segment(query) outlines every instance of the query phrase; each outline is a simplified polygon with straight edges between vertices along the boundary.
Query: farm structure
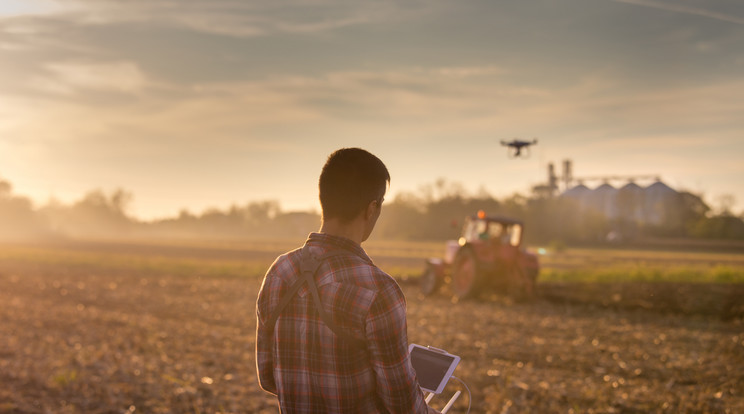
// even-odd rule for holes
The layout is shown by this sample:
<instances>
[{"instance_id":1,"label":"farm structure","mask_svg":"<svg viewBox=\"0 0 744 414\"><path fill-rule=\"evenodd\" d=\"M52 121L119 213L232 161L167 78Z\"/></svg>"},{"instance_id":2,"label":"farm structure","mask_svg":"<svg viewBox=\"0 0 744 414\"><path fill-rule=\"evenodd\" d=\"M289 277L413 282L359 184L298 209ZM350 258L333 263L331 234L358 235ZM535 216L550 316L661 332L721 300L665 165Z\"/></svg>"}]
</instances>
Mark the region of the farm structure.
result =
<instances>
[{"instance_id":1,"label":"farm structure","mask_svg":"<svg viewBox=\"0 0 744 414\"><path fill-rule=\"evenodd\" d=\"M547 183L534 186L533 192L542 197L556 197L574 200L582 211L599 213L611 220L620 220L647 225L658 225L678 221L679 206L687 204L701 204L702 200L691 194L675 190L661 180L658 175L611 175L574 177L572 160L564 160L562 176L558 176L552 163L548 165ZM601 183L590 187L588 183ZM649 183L644 186L637 184L641 182Z\"/></svg>"},{"instance_id":2,"label":"farm structure","mask_svg":"<svg viewBox=\"0 0 744 414\"><path fill-rule=\"evenodd\" d=\"M619 188L613 187L610 183L605 183L593 189L581 184L571 188L562 193L560 197L570 198L576 200L581 208L593 210L603 213L608 219L624 219L647 224L660 224L669 219L668 212L673 211L670 207L681 203L681 194L661 181L657 181L646 187L641 187L634 182L630 182Z\"/></svg>"}]
</instances>

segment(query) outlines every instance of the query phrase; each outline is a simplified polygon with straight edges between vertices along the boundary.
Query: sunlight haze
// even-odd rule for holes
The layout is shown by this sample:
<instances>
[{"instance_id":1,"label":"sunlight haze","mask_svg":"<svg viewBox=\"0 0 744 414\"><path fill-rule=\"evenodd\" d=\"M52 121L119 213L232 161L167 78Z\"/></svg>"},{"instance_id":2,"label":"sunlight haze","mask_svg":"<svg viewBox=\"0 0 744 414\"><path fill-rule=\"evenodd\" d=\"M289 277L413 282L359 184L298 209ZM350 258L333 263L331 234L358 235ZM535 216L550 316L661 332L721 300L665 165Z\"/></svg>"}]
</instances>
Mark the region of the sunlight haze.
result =
<instances>
[{"instance_id":1,"label":"sunlight haze","mask_svg":"<svg viewBox=\"0 0 744 414\"><path fill-rule=\"evenodd\" d=\"M327 155L341 147L360 146L382 158L392 175L390 200L399 192L414 192L440 178L462 183L469 192L485 190L497 197L524 193L547 180L547 164L573 159L574 176L655 175L673 188L701 194L712 207L720 196L730 194L736 198L735 213L741 214L744 196L744 3L732 0L696 1L690 0L446 1L378 2L334 0L318 1L141 0L122 2L112 0L4 1L0 4L0 178L12 183L14 193L30 197L38 207L52 198L68 203L95 189L125 189L134 195L130 213L142 220L174 216L183 208L195 212L258 200L278 200L284 210L319 210L316 181ZM529 158L511 159L501 140L538 138Z\"/></svg>"}]
</instances>

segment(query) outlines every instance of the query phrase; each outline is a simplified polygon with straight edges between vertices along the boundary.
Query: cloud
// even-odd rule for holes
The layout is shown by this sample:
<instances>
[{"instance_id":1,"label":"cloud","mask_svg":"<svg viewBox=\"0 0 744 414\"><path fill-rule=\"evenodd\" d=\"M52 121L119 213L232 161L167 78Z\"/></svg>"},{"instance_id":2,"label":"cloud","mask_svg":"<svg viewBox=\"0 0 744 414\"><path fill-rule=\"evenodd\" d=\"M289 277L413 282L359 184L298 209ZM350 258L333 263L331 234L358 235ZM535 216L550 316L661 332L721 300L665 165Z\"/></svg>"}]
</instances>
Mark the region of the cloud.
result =
<instances>
[{"instance_id":1,"label":"cloud","mask_svg":"<svg viewBox=\"0 0 744 414\"><path fill-rule=\"evenodd\" d=\"M704 9L677 4L673 4L651 0L612 0L617 2L631 4L663 10L686 14L710 18L727 22L744 25L744 16L734 16Z\"/></svg>"},{"instance_id":2,"label":"cloud","mask_svg":"<svg viewBox=\"0 0 744 414\"><path fill-rule=\"evenodd\" d=\"M295 33L308 34L325 32L351 26L400 20L416 9L415 2L403 7L390 2L301 0L266 2L250 2L234 0L137 0L124 3L112 0L68 0L63 3L66 18L90 25L102 25L127 22L146 22L175 27L183 27L197 32L245 38L281 33ZM423 3L419 8L424 9Z\"/></svg>"},{"instance_id":3,"label":"cloud","mask_svg":"<svg viewBox=\"0 0 744 414\"><path fill-rule=\"evenodd\" d=\"M49 63L44 66L49 75L32 79L31 84L40 90L53 93L70 94L83 90L91 90L124 93L135 93L140 91L148 84L145 76L139 68L132 62L121 61L121 62L104 62L91 63L69 62L59 62Z\"/></svg>"},{"instance_id":4,"label":"cloud","mask_svg":"<svg viewBox=\"0 0 744 414\"><path fill-rule=\"evenodd\" d=\"M744 81L724 81L703 86L671 87L639 90L616 80L597 76L559 87L539 87L515 80L507 70L492 66L416 68L382 71L344 71L315 76L276 76L254 81L214 82L196 85L158 84L157 89L167 93L153 93L152 83L130 62L115 62L106 64L55 63L48 66L49 76L37 85L47 90L66 94L99 91L139 94L136 103L108 106L79 100L70 108L81 113L68 118L101 125L104 129L127 130L129 135L162 139L202 141L208 135L212 141L238 142L248 137L262 137L268 140L316 133L328 136L328 130L342 135L351 131L366 135L422 137L491 134L524 135L550 135L571 134L589 139L640 137L639 131L650 131L661 136L697 137L714 134L729 135L744 128L739 114L744 113ZM56 104L46 103L36 111L39 117Z\"/></svg>"}]
</instances>

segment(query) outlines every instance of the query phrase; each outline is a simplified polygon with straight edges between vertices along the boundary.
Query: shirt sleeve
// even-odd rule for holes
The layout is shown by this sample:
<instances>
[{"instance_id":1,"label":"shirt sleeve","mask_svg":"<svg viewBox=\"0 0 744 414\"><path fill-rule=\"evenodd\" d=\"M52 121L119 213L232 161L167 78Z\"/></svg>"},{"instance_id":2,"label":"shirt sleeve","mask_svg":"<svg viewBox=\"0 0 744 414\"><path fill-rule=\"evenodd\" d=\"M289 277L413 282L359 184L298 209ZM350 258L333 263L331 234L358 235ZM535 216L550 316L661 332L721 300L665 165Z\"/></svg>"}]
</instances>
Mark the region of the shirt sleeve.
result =
<instances>
[{"instance_id":1,"label":"shirt sleeve","mask_svg":"<svg viewBox=\"0 0 744 414\"><path fill-rule=\"evenodd\" d=\"M409 360L407 332L406 305L404 296L398 285L393 282L378 292L366 320L366 335L369 342L370 358L376 376L377 394L390 413L428 413L428 408L412 367Z\"/></svg>"},{"instance_id":2,"label":"shirt sleeve","mask_svg":"<svg viewBox=\"0 0 744 414\"><path fill-rule=\"evenodd\" d=\"M273 334L273 330L268 329L262 321L262 319L267 319L269 315L264 314L268 308L268 293L267 280L270 274L270 270L264 279L257 299L256 314L257 318L256 345L255 354L259 384L261 388L268 392L276 395L277 391L273 371L272 340Z\"/></svg>"}]
</instances>

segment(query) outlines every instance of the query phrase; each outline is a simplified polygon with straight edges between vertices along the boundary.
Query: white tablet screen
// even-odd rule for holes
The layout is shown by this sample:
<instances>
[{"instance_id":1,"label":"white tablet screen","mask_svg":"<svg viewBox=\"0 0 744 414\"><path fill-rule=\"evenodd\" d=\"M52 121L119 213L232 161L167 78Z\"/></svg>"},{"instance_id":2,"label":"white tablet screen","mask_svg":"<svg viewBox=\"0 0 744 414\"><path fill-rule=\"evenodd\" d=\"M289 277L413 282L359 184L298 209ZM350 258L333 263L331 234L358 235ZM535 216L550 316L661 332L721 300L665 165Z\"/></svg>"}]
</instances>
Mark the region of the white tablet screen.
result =
<instances>
[{"instance_id":1,"label":"white tablet screen","mask_svg":"<svg viewBox=\"0 0 744 414\"><path fill-rule=\"evenodd\" d=\"M455 358L451 356L417 347L411 348L411 363L416 373L420 387L428 391L435 392L439 387L443 380L449 380L447 375Z\"/></svg>"}]
</instances>

